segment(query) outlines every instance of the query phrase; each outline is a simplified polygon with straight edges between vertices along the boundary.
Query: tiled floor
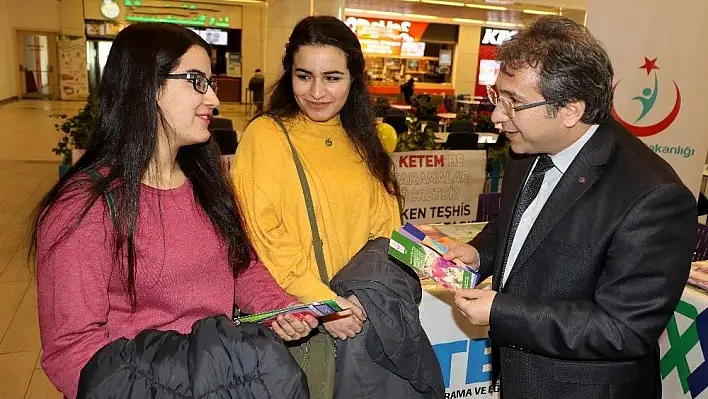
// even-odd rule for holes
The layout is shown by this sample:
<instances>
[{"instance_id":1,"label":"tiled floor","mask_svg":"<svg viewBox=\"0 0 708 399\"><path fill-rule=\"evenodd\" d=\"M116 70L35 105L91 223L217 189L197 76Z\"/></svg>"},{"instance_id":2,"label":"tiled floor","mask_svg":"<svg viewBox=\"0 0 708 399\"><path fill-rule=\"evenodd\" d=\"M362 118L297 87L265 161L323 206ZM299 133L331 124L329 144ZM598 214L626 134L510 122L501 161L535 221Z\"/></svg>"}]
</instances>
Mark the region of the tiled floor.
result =
<instances>
[{"instance_id":1,"label":"tiled floor","mask_svg":"<svg viewBox=\"0 0 708 399\"><path fill-rule=\"evenodd\" d=\"M37 318L36 289L31 270L26 260L28 237L28 220L38 201L57 180L59 158L50 151L62 135L54 130L54 120L49 116L55 113L65 113L72 115L84 105L77 102L56 102L27 100L0 106L0 211L0 399L43 398L62 398L44 374L39 364L40 344ZM233 119L236 130L241 132L247 120L241 106L228 104L221 107L221 117Z\"/></svg>"}]
</instances>

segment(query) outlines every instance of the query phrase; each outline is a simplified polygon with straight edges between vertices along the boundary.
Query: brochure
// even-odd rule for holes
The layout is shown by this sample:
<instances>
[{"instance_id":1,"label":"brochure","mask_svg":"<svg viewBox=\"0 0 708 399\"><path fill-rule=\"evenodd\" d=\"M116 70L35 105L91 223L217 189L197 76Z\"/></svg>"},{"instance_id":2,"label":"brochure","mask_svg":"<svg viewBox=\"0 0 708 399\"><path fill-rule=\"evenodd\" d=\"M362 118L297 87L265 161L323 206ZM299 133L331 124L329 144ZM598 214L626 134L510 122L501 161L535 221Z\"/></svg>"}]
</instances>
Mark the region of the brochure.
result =
<instances>
[{"instance_id":1,"label":"brochure","mask_svg":"<svg viewBox=\"0 0 708 399\"><path fill-rule=\"evenodd\" d=\"M437 253L442 256L448 252L447 247L422 230L426 226L421 226L421 230L409 223L407 223L398 231L407 237L412 238L412 240L433 250ZM458 266L467 269L472 272L476 271L457 259L452 262Z\"/></svg>"},{"instance_id":2,"label":"brochure","mask_svg":"<svg viewBox=\"0 0 708 399\"><path fill-rule=\"evenodd\" d=\"M450 261L443 259L438 252L412 237L410 233L404 230L404 233L397 231L393 231L389 243L389 256L410 267L421 277L425 278L429 278L445 288L450 289L465 289L474 288L479 282L480 277L479 273L464 265L460 266Z\"/></svg>"},{"instance_id":3,"label":"brochure","mask_svg":"<svg viewBox=\"0 0 708 399\"><path fill-rule=\"evenodd\" d=\"M703 289L708 291L708 262L704 261L692 262L688 282L688 283L692 285Z\"/></svg>"},{"instance_id":4,"label":"brochure","mask_svg":"<svg viewBox=\"0 0 708 399\"><path fill-rule=\"evenodd\" d=\"M454 224L437 224L430 226L438 231L443 235L451 239L465 243L470 241L483 229L487 222L476 222L478 223Z\"/></svg>"},{"instance_id":5,"label":"brochure","mask_svg":"<svg viewBox=\"0 0 708 399\"><path fill-rule=\"evenodd\" d=\"M243 323L259 323L268 326L280 315L292 315L298 318L303 319L306 315L310 315L316 318L318 318L340 312L344 310L335 301L331 299L307 304L301 304L282 309L264 312L262 313L238 317L233 320L236 325Z\"/></svg>"}]
</instances>

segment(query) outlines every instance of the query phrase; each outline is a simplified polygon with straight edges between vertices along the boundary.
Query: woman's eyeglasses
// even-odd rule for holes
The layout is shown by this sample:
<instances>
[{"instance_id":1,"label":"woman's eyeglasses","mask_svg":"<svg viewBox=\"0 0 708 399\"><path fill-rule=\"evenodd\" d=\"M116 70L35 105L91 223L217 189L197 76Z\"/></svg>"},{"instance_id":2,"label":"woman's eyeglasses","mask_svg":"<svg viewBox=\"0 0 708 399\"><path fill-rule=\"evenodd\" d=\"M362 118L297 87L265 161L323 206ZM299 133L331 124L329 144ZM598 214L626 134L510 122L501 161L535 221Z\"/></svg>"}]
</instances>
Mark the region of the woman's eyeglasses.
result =
<instances>
[{"instance_id":1,"label":"woman's eyeglasses","mask_svg":"<svg viewBox=\"0 0 708 399\"><path fill-rule=\"evenodd\" d=\"M516 105L510 100L500 96L496 90L492 86L487 86L487 93L489 101L496 107L501 107L502 112L511 118L514 118L516 112L540 106L544 105L555 104L555 102L548 100L526 104L522 104Z\"/></svg>"},{"instance_id":2,"label":"woman's eyeglasses","mask_svg":"<svg viewBox=\"0 0 708 399\"><path fill-rule=\"evenodd\" d=\"M168 74L165 79L179 79L186 80L193 83L194 90L202 94L206 94L210 86L215 94L217 91L217 82L212 79L207 79L203 74L191 72L187 73L179 74Z\"/></svg>"}]
</instances>

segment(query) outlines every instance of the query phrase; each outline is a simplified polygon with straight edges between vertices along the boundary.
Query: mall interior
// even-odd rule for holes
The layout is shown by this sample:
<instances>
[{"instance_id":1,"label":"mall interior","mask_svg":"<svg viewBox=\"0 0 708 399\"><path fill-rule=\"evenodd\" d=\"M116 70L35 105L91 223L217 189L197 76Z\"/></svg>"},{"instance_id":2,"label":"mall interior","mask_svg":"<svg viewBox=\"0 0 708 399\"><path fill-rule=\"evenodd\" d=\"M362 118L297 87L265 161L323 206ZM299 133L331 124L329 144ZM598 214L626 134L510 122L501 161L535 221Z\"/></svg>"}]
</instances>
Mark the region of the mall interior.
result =
<instances>
[{"instance_id":1,"label":"mall interior","mask_svg":"<svg viewBox=\"0 0 708 399\"><path fill-rule=\"evenodd\" d=\"M157 0L0 0L0 207L0 398L62 398L41 370L36 284L27 258L28 220L39 200L56 183L60 173L81 155L80 142L59 145L66 135L61 125L84 109L90 95L96 91L114 37L129 24L145 22L171 22L193 29L212 45L212 70L219 87L219 117L230 121L229 127L238 138L255 112L249 82L257 68L263 71L266 88L279 77L284 47L295 23L309 15L334 15L343 21L357 34L364 51L372 101L384 105L380 117L387 118L386 109L402 110L408 119L411 110L424 108L422 100L432 107L435 139L439 150L483 150L488 162L480 168L480 192L498 192L500 176L491 159L498 159L500 137L488 116L493 107L488 101L486 85L493 85L500 68L494 59L496 46L541 15L564 15L583 25L594 21L600 27L598 14L592 15L592 3L612 3L605 0ZM694 142L693 173L688 180L693 187L704 178L702 172L708 143L704 137ZM473 142L453 145L445 142L455 123L466 134L475 134ZM401 85L413 78L417 103L407 103L401 93ZM664 73L666 59L658 55L658 71ZM644 2L635 0L627 2L642 8ZM661 32L648 39L662 41ZM616 52L612 41L604 42ZM657 54L645 53L650 60ZM404 118L404 133L409 134ZM683 82L682 91L691 84Z\"/></svg>"}]
</instances>

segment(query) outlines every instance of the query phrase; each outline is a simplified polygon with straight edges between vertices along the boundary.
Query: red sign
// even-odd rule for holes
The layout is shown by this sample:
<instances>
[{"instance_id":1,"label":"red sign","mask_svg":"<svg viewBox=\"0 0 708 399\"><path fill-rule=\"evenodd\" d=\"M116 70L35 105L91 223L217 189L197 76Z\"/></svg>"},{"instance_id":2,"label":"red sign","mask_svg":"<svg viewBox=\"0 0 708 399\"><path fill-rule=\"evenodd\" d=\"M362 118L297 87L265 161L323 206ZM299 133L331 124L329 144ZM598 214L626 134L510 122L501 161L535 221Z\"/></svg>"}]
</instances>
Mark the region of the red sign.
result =
<instances>
[{"instance_id":1,"label":"red sign","mask_svg":"<svg viewBox=\"0 0 708 399\"><path fill-rule=\"evenodd\" d=\"M416 50L424 49L424 45L415 45L407 43L415 43L419 42L429 23L362 18L353 16L346 18L345 22L358 37L364 53L370 54L393 55L401 55L401 48L404 47L407 51L402 55L419 56L423 56ZM410 53L415 51L415 55Z\"/></svg>"}]
</instances>

